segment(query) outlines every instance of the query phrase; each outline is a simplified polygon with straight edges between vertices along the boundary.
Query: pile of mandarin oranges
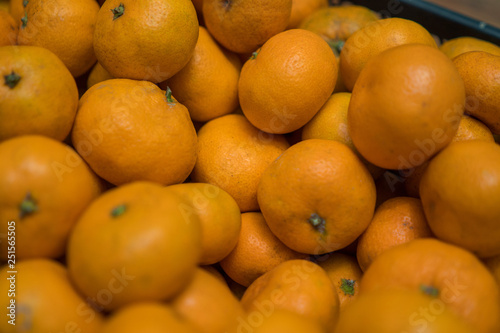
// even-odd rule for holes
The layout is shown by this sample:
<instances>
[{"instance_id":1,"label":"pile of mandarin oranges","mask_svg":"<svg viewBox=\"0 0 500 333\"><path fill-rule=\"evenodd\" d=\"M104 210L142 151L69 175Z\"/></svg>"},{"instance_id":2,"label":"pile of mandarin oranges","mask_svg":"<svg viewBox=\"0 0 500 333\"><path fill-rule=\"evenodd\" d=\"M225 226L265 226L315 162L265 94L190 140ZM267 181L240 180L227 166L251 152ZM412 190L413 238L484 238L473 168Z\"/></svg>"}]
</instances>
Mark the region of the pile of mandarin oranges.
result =
<instances>
[{"instance_id":1,"label":"pile of mandarin oranges","mask_svg":"<svg viewBox=\"0 0 500 333\"><path fill-rule=\"evenodd\" d=\"M349 3L335 4L320 0L0 0L0 333L368 333L500 333L500 46L466 35L443 41L416 22Z\"/></svg>"}]
</instances>

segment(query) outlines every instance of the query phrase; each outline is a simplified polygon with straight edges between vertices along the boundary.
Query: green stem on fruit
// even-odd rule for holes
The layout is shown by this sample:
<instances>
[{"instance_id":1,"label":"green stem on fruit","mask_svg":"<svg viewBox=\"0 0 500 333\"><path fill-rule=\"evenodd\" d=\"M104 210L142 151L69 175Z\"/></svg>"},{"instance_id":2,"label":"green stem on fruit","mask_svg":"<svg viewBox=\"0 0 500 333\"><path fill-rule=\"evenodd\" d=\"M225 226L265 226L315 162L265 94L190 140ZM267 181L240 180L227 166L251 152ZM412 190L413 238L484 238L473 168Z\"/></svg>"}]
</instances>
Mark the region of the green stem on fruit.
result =
<instances>
[{"instance_id":1,"label":"green stem on fruit","mask_svg":"<svg viewBox=\"0 0 500 333\"><path fill-rule=\"evenodd\" d=\"M25 28L27 24L28 20L27 12L25 12L23 18L22 16L21 21L22 23L21 28Z\"/></svg>"},{"instance_id":2,"label":"green stem on fruit","mask_svg":"<svg viewBox=\"0 0 500 333\"><path fill-rule=\"evenodd\" d=\"M425 285L421 285L420 287L420 291L421 291L425 294L433 297L437 297L439 294L439 290L436 288L432 286Z\"/></svg>"},{"instance_id":3,"label":"green stem on fruit","mask_svg":"<svg viewBox=\"0 0 500 333\"><path fill-rule=\"evenodd\" d=\"M29 1L30 0L23 0L23 7L26 7L28 5Z\"/></svg>"},{"instance_id":4,"label":"green stem on fruit","mask_svg":"<svg viewBox=\"0 0 500 333\"><path fill-rule=\"evenodd\" d=\"M19 206L19 216L21 219L25 217L38 211L38 207L37 203L32 196L30 192L27 192L26 196L25 197Z\"/></svg>"},{"instance_id":5,"label":"green stem on fruit","mask_svg":"<svg viewBox=\"0 0 500 333\"><path fill-rule=\"evenodd\" d=\"M342 278L341 280L341 284L340 288L342 292L346 295L348 295L353 296L355 292L354 288L355 280Z\"/></svg>"},{"instance_id":6,"label":"green stem on fruit","mask_svg":"<svg viewBox=\"0 0 500 333\"><path fill-rule=\"evenodd\" d=\"M124 7L123 3L120 3L119 6L111 10L113 14L113 20L114 20L120 17L124 14Z\"/></svg>"},{"instance_id":7,"label":"green stem on fruit","mask_svg":"<svg viewBox=\"0 0 500 333\"><path fill-rule=\"evenodd\" d=\"M254 51L250 57L251 60L256 59L257 55L258 55L258 51Z\"/></svg>"},{"instance_id":8,"label":"green stem on fruit","mask_svg":"<svg viewBox=\"0 0 500 333\"><path fill-rule=\"evenodd\" d=\"M316 213L312 213L308 220L308 221L313 227L315 230L319 232L323 235L326 233L326 221Z\"/></svg>"},{"instance_id":9,"label":"green stem on fruit","mask_svg":"<svg viewBox=\"0 0 500 333\"><path fill-rule=\"evenodd\" d=\"M22 77L13 71L9 74L4 76L5 84L6 85L11 89L12 89L18 84Z\"/></svg>"},{"instance_id":10,"label":"green stem on fruit","mask_svg":"<svg viewBox=\"0 0 500 333\"><path fill-rule=\"evenodd\" d=\"M339 56L345 43L345 41L341 40L329 40L327 42L330 47L334 52L337 57Z\"/></svg>"},{"instance_id":11,"label":"green stem on fruit","mask_svg":"<svg viewBox=\"0 0 500 333\"><path fill-rule=\"evenodd\" d=\"M118 217L125 213L125 212L127 208L125 204L122 204L115 207L111 210L111 216L114 217Z\"/></svg>"},{"instance_id":12,"label":"green stem on fruit","mask_svg":"<svg viewBox=\"0 0 500 333\"><path fill-rule=\"evenodd\" d=\"M168 103L173 103L177 102L173 99L172 95L172 92L169 86L167 86L166 91L166 98Z\"/></svg>"}]
</instances>

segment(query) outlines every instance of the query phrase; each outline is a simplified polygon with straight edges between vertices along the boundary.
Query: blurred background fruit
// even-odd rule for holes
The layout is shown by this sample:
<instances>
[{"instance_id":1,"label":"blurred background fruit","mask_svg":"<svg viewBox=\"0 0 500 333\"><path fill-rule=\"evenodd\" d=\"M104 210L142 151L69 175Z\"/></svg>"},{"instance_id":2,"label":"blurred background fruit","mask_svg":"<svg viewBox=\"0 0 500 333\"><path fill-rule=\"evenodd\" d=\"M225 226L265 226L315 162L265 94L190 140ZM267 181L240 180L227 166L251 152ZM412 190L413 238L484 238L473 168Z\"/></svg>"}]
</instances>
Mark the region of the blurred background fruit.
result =
<instances>
[{"instance_id":1,"label":"blurred background fruit","mask_svg":"<svg viewBox=\"0 0 500 333\"><path fill-rule=\"evenodd\" d=\"M33 135L27 135L13 138L0 143L0 160L7 163L0 163L0 217L5 221L15 221L15 259L20 260L31 258L60 258L64 256L69 235L72 229L81 215L92 201L99 196L104 188L100 180L74 150L65 144L45 136ZM7 260L7 241L0 242L2 261ZM0 233L5 236L8 232L8 226L5 222L0 225Z\"/></svg>"}]
</instances>

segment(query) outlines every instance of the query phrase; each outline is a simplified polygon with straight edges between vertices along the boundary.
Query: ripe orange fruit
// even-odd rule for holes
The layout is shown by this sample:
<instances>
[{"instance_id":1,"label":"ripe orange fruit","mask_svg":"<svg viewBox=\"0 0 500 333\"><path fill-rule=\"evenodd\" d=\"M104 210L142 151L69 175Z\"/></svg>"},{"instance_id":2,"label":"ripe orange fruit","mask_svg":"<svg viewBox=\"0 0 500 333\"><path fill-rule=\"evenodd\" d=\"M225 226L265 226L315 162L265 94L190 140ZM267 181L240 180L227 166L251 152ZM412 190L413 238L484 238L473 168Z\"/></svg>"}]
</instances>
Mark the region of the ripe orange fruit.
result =
<instances>
[{"instance_id":1,"label":"ripe orange fruit","mask_svg":"<svg viewBox=\"0 0 500 333\"><path fill-rule=\"evenodd\" d=\"M161 83L160 86L164 90L168 86L172 89L178 101L187 107L192 119L196 121L205 122L214 118L233 112L238 106L238 81L241 68L241 62L236 55L220 47L216 42L209 34L206 29L200 26L198 39L193 55L188 63L179 72L169 79Z\"/></svg>"},{"instance_id":2,"label":"ripe orange fruit","mask_svg":"<svg viewBox=\"0 0 500 333\"><path fill-rule=\"evenodd\" d=\"M326 272L336 289L340 304L340 312L342 313L346 307L357 299L359 292L359 284L362 276L362 272L355 257L339 252L333 252L320 257L317 262Z\"/></svg>"},{"instance_id":3,"label":"ripe orange fruit","mask_svg":"<svg viewBox=\"0 0 500 333\"><path fill-rule=\"evenodd\" d=\"M253 52L270 38L286 28L290 19L292 4L292 0L276 0L271 2L264 0L229 0L225 1L211 0L204 0L202 10L204 20L207 28L211 35L223 46L229 50L238 53L242 53Z\"/></svg>"},{"instance_id":4,"label":"ripe orange fruit","mask_svg":"<svg viewBox=\"0 0 500 333\"><path fill-rule=\"evenodd\" d=\"M226 283L221 281L210 273L199 267L195 273L189 284L170 302L175 312L179 314L182 319L190 324L200 333L210 333L229 332L237 326L239 318L245 317L245 313L239 301L231 292Z\"/></svg>"},{"instance_id":5,"label":"ripe orange fruit","mask_svg":"<svg viewBox=\"0 0 500 333\"><path fill-rule=\"evenodd\" d=\"M460 55L452 60L464 82L466 95L465 112L479 119L495 134L500 134L500 55L494 55L486 52L478 51L472 51Z\"/></svg>"},{"instance_id":6,"label":"ripe orange fruit","mask_svg":"<svg viewBox=\"0 0 500 333\"><path fill-rule=\"evenodd\" d=\"M65 332L69 329L89 333L100 333L103 321L102 314L93 309L86 299L77 293L68 278L67 269L59 262L49 259L28 259L17 261L13 270L7 265L3 265L0 270L0 286L4 292L0 295L1 313L3 318L0 322L0 329L2 333L35 332ZM12 320L13 324L8 322Z\"/></svg>"},{"instance_id":7,"label":"ripe orange fruit","mask_svg":"<svg viewBox=\"0 0 500 333\"><path fill-rule=\"evenodd\" d=\"M351 97L351 93L345 92L333 93L312 119L305 125L303 127L301 132L302 140L311 139L326 139L335 140L344 143L352 149L356 150L349 135L347 124L347 113L349 104Z\"/></svg>"},{"instance_id":8,"label":"ripe orange fruit","mask_svg":"<svg viewBox=\"0 0 500 333\"><path fill-rule=\"evenodd\" d=\"M295 259L305 259L307 255L295 252L282 243L270 230L260 212L248 212L241 215L241 230L237 244L230 254L220 261L220 266L231 279L247 288L255 279L269 271L284 261Z\"/></svg>"},{"instance_id":9,"label":"ripe orange fruit","mask_svg":"<svg viewBox=\"0 0 500 333\"><path fill-rule=\"evenodd\" d=\"M21 260L27 258L41 257L58 258L64 254L68 237L77 220L90 203L102 192L102 186L98 178L72 148L62 143L43 136L21 136L0 142L0 208L0 218L4 221L0 225L0 234L7 235L8 229L8 222L13 221L15 225L16 240L15 249L16 259ZM1 240L0 245L3 260L7 259L7 242Z\"/></svg>"},{"instance_id":10,"label":"ripe orange fruit","mask_svg":"<svg viewBox=\"0 0 500 333\"><path fill-rule=\"evenodd\" d=\"M434 299L415 291L403 290L386 290L361 294L359 298L341 314L335 333L389 333L412 332L426 333L443 332L469 333L477 332L459 318L438 300Z\"/></svg>"},{"instance_id":11,"label":"ripe orange fruit","mask_svg":"<svg viewBox=\"0 0 500 333\"><path fill-rule=\"evenodd\" d=\"M463 141L476 140L480 140L485 141L494 142L494 137L492 133L484 123L474 118L464 114L461 119L456 133L451 142Z\"/></svg>"},{"instance_id":12,"label":"ripe orange fruit","mask_svg":"<svg viewBox=\"0 0 500 333\"><path fill-rule=\"evenodd\" d=\"M350 244L366 229L372 218L375 205L375 187L373 179L366 168L353 152L346 145L332 140L311 139L297 143L288 149L266 169L262 176L258 190L258 201L263 215L270 229L285 245L298 252L310 254L322 254L340 249Z\"/></svg>"},{"instance_id":13,"label":"ripe orange fruit","mask_svg":"<svg viewBox=\"0 0 500 333\"><path fill-rule=\"evenodd\" d=\"M361 269L365 271L377 256L388 249L400 244L405 243L416 238L433 237L432 233L429 229L421 203L419 199L408 197L396 197L388 200L381 204L375 211L374 217L368 227L358 240L357 251L356 256Z\"/></svg>"},{"instance_id":14,"label":"ripe orange fruit","mask_svg":"<svg viewBox=\"0 0 500 333\"><path fill-rule=\"evenodd\" d=\"M257 199L257 188L262 174L267 166L285 151L290 146L282 135L273 135L262 132L250 124L244 116L237 114L230 114L212 120L206 123L198 132L198 139L197 160L191 175L192 181L214 184L229 193L237 202L241 212L259 210Z\"/></svg>"},{"instance_id":15,"label":"ripe orange fruit","mask_svg":"<svg viewBox=\"0 0 500 333\"><path fill-rule=\"evenodd\" d=\"M253 125L262 130L271 133L289 133L305 125L318 111L332 93L336 82L338 69L337 60L326 42L314 33L300 29L291 29L278 34L269 39L256 54L243 65L239 81L238 89L240 105L244 114ZM297 98L297 96L307 96L307 98Z\"/></svg>"},{"instance_id":16,"label":"ripe orange fruit","mask_svg":"<svg viewBox=\"0 0 500 333\"><path fill-rule=\"evenodd\" d=\"M343 5L341 6L331 6L320 9L312 13L303 20L299 26L299 28L311 31L317 33L335 49L340 52L339 46L344 44L338 44L339 41L346 41L353 33L362 28L369 23L379 19L378 15L367 7L354 5Z\"/></svg>"},{"instance_id":17,"label":"ripe orange fruit","mask_svg":"<svg viewBox=\"0 0 500 333\"><path fill-rule=\"evenodd\" d=\"M354 144L363 157L377 166L388 169L407 169L420 165L437 153L451 141L457 130L465 101L464 84L452 61L436 48L420 44L410 44L391 48L374 57L364 68L359 77L353 90L348 112L349 132Z\"/></svg>"},{"instance_id":18,"label":"ripe orange fruit","mask_svg":"<svg viewBox=\"0 0 500 333\"><path fill-rule=\"evenodd\" d=\"M163 81L171 77L187 64L193 53L198 36L198 21L195 9L192 2L188 0L113 0L104 2L95 23L94 42L94 48L98 61L113 77L146 80L156 83Z\"/></svg>"},{"instance_id":19,"label":"ripe orange fruit","mask_svg":"<svg viewBox=\"0 0 500 333\"><path fill-rule=\"evenodd\" d=\"M474 332L497 332L500 324L500 316L499 287L488 269L471 253L462 248L431 238L420 238L392 248L379 255L364 273L360 286L360 295L374 291L405 290L419 291L432 297L432 302L438 308L447 307L471 326Z\"/></svg>"},{"instance_id":20,"label":"ripe orange fruit","mask_svg":"<svg viewBox=\"0 0 500 333\"><path fill-rule=\"evenodd\" d=\"M302 140L311 139L326 139L338 141L346 145L353 150L366 166L374 178L378 178L383 173L382 169L366 161L359 153L353 143L349 133L347 116L351 94L347 92L339 92L331 95L316 114L307 124L302 127L301 136Z\"/></svg>"},{"instance_id":21,"label":"ripe orange fruit","mask_svg":"<svg viewBox=\"0 0 500 333\"><path fill-rule=\"evenodd\" d=\"M413 21L400 18L393 17L370 22L352 34L345 43L340 54L339 68L343 78L345 86L351 92L362 70L370 59L376 56L380 53L393 47L406 44L418 43L437 48L436 42L429 32L419 24ZM385 73L386 69L380 72Z\"/></svg>"},{"instance_id":22,"label":"ripe orange fruit","mask_svg":"<svg viewBox=\"0 0 500 333\"><path fill-rule=\"evenodd\" d=\"M113 78L109 72L105 70L99 62L96 62L96 63L91 70L87 79L87 89L88 89L92 86L100 82Z\"/></svg>"},{"instance_id":23,"label":"ripe orange fruit","mask_svg":"<svg viewBox=\"0 0 500 333\"><path fill-rule=\"evenodd\" d=\"M500 255L500 207L497 202L500 197L500 147L497 143L476 140L452 143L434 158L429 164L420 182L420 195L427 220L431 229L437 237L445 241L466 248L481 257Z\"/></svg>"},{"instance_id":24,"label":"ripe orange fruit","mask_svg":"<svg viewBox=\"0 0 500 333\"><path fill-rule=\"evenodd\" d=\"M48 49L57 55L75 77L82 75L92 67L96 60L93 47L93 37L95 24L99 7L98 3L94 0L29 0L26 6L19 32L18 41L19 45L30 45L43 47Z\"/></svg>"},{"instance_id":25,"label":"ripe orange fruit","mask_svg":"<svg viewBox=\"0 0 500 333\"><path fill-rule=\"evenodd\" d=\"M325 331L320 324L313 320L302 316L289 310L277 309L265 317L258 313L254 312L249 314L245 321L242 321L239 327L240 332L267 333L321 333Z\"/></svg>"},{"instance_id":26,"label":"ripe orange fruit","mask_svg":"<svg viewBox=\"0 0 500 333\"><path fill-rule=\"evenodd\" d=\"M182 213L187 216L195 215L200 219L202 230L202 252L200 264L205 265L209 265L217 263L229 254L235 247L239 237L241 228L241 214L237 203L227 192L216 186L206 183L183 183L169 186L167 188L185 201L180 207Z\"/></svg>"},{"instance_id":27,"label":"ripe orange fruit","mask_svg":"<svg viewBox=\"0 0 500 333\"><path fill-rule=\"evenodd\" d=\"M327 8L329 5L329 0L292 0L292 5L289 23L286 29L291 29L298 28L303 20L313 13L323 8Z\"/></svg>"},{"instance_id":28,"label":"ripe orange fruit","mask_svg":"<svg viewBox=\"0 0 500 333\"><path fill-rule=\"evenodd\" d=\"M197 140L196 133L186 108L151 82L122 79L112 79L98 83L85 92L80 101L72 133L72 140L76 149L98 175L113 184L118 185L137 180L146 180L153 181L166 185L184 182L195 164Z\"/></svg>"},{"instance_id":29,"label":"ripe orange fruit","mask_svg":"<svg viewBox=\"0 0 500 333\"><path fill-rule=\"evenodd\" d=\"M173 332L178 333L196 333L197 330L180 318L170 306L164 303L156 302L138 302L113 312L106 320L102 328L101 333L113 333L117 332L124 333L144 332L153 333Z\"/></svg>"},{"instance_id":30,"label":"ripe orange fruit","mask_svg":"<svg viewBox=\"0 0 500 333\"><path fill-rule=\"evenodd\" d=\"M18 25L14 18L8 11L0 9L0 31L2 31L2 35L0 35L0 47L2 46L13 45L17 44L18 29Z\"/></svg>"},{"instance_id":31,"label":"ripe orange fruit","mask_svg":"<svg viewBox=\"0 0 500 333\"><path fill-rule=\"evenodd\" d=\"M67 262L71 279L79 291L87 297L93 298L98 307L108 310L113 310L128 304L141 301L157 301L171 299L185 287L194 274L201 255L201 225L196 215L186 216L179 210L182 199L158 184L149 182L134 182L107 191L92 203L84 213L75 226L70 237L67 250ZM88 239L92 239L92 245L89 245Z\"/></svg>"},{"instance_id":32,"label":"ripe orange fruit","mask_svg":"<svg viewBox=\"0 0 500 333\"><path fill-rule=\"evenodd\" d=\"M20 22L21 19L24 15L25 8L28 2L29 1L21 0L10 0L9 3L9 11L10 13L13 17L16 23L17 26L17 22Z\"/></svg>"},{"instance_id":33,"label":"ripe orange fruit","mask_svg":"<svg viewBox=\"0 0 500 333\"><path fill-rule=\"evenodd\" d=\"M5 46L0 49L0 141L20 135L33 134L43 135L61 141L67 137L71 130L77 110L78 100L78 91L76 83L72 75L57 56L45 48L32 46Z\"/></svg>"},{"instance_id":34,"label":"ripe orange fruit","mask_svg":"<svg viewBox=\"0 0 500 333\"><path fill-rule=\"evenodd\" d=\"M472 37L467 36L463 36L448 40L443 43L438 48L444 53L451 59L463 53L471 51L482 51L490 53L495 55L500 56L500 47L494 44L487 41Z\"/></svg>"},{"instance_id":35,"label":"ripe orange fruit","mask_svg":"<svg viewBox=\"0 0 500 333\"><path fill-rule=\"evenodd\" d=\"M339 301L334 287L325 271L316 264L306 260L296 259L286 261L277 266L254 281L246 290L241 300L241 304L250 316L262 316L267 317L276 310L287 310L299 314L304 318L311 319L320 324L324 330L328 331L332 330L337 320L339 311Z\"/></svg>"}]
</instances>

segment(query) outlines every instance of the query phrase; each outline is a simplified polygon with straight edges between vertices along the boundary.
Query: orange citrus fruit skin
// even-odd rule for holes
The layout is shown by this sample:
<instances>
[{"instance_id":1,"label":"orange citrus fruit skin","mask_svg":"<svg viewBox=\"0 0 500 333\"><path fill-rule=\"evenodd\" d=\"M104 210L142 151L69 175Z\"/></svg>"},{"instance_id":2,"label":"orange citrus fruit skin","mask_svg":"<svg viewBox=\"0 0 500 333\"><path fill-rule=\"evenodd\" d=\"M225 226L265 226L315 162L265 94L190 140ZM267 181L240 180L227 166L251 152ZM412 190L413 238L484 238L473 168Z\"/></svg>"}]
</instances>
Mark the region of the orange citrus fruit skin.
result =
<instances>
[{"instance_id":1,"label":"orange citrus fruit skin","mask_svg":"<svg viewBox=\"0 0 500 333\"><path fill-rule=\"evenodd\" d=\"M372 21L355 32L347 39L342 49L340 56L339 66L344 83L348 91L352 91L357 80L363 68L370 59L383 51L393 47L405 44L419 43L437 48L436 42L429 32L419 24L413 21L395 17Z\"/></svg>"},{"instance_id":2,"label":"orange citrus fruit skin","mask_svg":"<svg viewBox=\"0 0 500 333\"><path fill-rule=\"evenodd\" d=\"M466 95L465 112L482 121L491 130L493 134L500 134L500 55L496 55L481 51L470 51L462 54L454 58L453 62L464 82Z\"/></svg>"},{"instance_id":3,"label":"orange citrus fruit skin","mask_svg":"<svg viewBox=\"0 0 500 333\"><path fill-rule=\"evenodd\" d=\"M82 295L77 292L68 277L67 268L58 261L45 258L27 259L17 261L14 269L18 273L10 273L14 270L6 264L0 267L0 286L5 292L0 295L1 314L4 320L0 321L0 329L2 333L35 332L66 332L68 329L88 333L100 333L105 318L98 310L94 309ZM11 305L11 300L15 300L15 325L8 323L12 318L6 316L12 311L6 308ZM15 297L9 297L9 293L15 294ZM14 275L15 279L7 280Z\"/></svg>"},{"instance_id":4,"label":"orange citrus fruit skin","mask_svg":"<svg viewBox=\"0 0 500 333\"><path fill-rule=\"evenodd\" d=\"M253 125L263 131L278 134L289 133L305 125L319 110L334 90L338 71L338 64L334 54L326 42L313 32L300 29L291 29L278 34L269 39L260 49L254 57L245 62L241 71L238 88L240 106L244 114Z\"/></svg>"},{"instance_id":5,"label":"orange citrus fruit skin","mask_svg":"<svg viewBox=\"0 0 500 333\"><path fill-rule=\"evenodd\" d=\"M140 301L162 301L171 299L187 285L195 273L201 254L201 225L197 215L187 216L182 213L179 207L183 200L159 184L151 182L134 182L107 191L91 204L76 224L69 239L66 258L70 276L77 289L85 296L95 299L98 307L107 310L113 310Z\"/></svg>"},{"instance_id":6,"label":"orange citrus fruit skin","mask_svg":"<svg viewBox=\"0 0 500 333\"><path fill-rule=\"evenodd\" d=\"M224 1L214 0L203 0L202 12L206 27L212 36L224 47L231 51L238 53L244 53L253 52L270 38L285 29L289 23L292 6L292 0L276 0L272 1L260 0L228 0Z\"/></svg>"},{"instance_id":7,"label":"orange citrus fruit skin","mask_svg":"<svg viewBox=\"0 0 500 333\"><path fill-rule=\"evenodd\" d=\"M10 0L9 3L9 11L15 20L16 23L21 21L20 20L24 14L25 8L24 4L24 0Z\"/></svg>"},{"instance_id":8,"label":"orange citrus fruit skin","mask_svg":"<svg viewBox=\"0 0 500 333\"><path fill-rule=\"evenodd\" d=\"M379 255L364 273L360 285L360 295L376 291L405 290L415 291L432 295L438 305L449 308L452 312L471 326L475 332L497 332L500 324L500 316L499 287L492 275L480 260L470 252L460 247L449 244L434 238L420 238L392 248Z\"/></svg>"},{"instance_id":9,"label":"orange citrus fruit skin","mask_svg":"<svg viewBox=\"0 0 500 333\"><path fill-rule=\"evenodd\" d=\"M191 118L195 121L205 122L214 118L233 112L238 106L238 81L240 72L242 65L237 55L222 48L217 43L210 35L206 29L200 26L198 39L193 55L187 64L181 70L168 80L161 82L159 86L165 90L168 85L171 88L178 101L188 108Z\"/></svg>"},{"instance_id":10,"label":"orange citrus fruit skin","mask_svg":"<svg viewBox=\"0 0 500 333\"><path fill-rule=\"evenodd\" d=\"M159 302L138 302L113 312L106 320L102 328L101 333L113 333L117 332L124 333L144 332L155 333L169 332L184 333L197 333L197 330L184 320L182 320L171 306L167 304Z\"/></svg>"},{"instance_id":11,"label":"orange citrus fruit skin","mask_svg":"<svg viewBox=\"0 0 500 333\"><path fill-rule=\"evenodd\" d=\"M399 332L416 332L425 333L444 332L469 333L476 332L473 328L455 315L448 309L432 298L419 292L404 290L383 291L371 292L362 295L342 313L334 333L348 332L353 333L376 333Z\"/></svg>"},{"instance_id":12,"label":"orange citrus fruit skin","mask_svg":"<svg viewBox=\"0 0 500 333\"><path fill-rule=\"evenodd\" d=\"M456 133L451 142L463 141L476 140L494 142L494 137L492 133L485 124L478 120L468 115L464 114L461 119Z\"/></svg>"},{"instance_id":13,"label":"orange citrus fruit skin","mask_svg":"<svg viewBox=\"0 0 500 333\"><path fill-rule=\"evenodd\" d=\"M78 110L72 132L72 141L75 148L97 174L112 184L119 185L139 180L152 181L166 185L181 183L188 177L196 161L197 136L194 126L185 107L173 99L169 102L164 91L151 82L126 79L110 79L92 86L80 99Z\"/></svg>"},{"instance_id":14,"label":"orange citrus fruit skin","mask_svg":"<svg viewBox=\"0 0 500 333\"><path fill-rule=\"evenodd\" d=\"M20 25L18 40L18 45L30 45L43 47L48 49L57 55L67 67L73 76L78 77L90 69L96 61L93 45L94 28L99 9L98 1L90 0L54 0L50 1L38 0L29 0L25 8L26 26Z\"/></svg>"},{"instance_id":15,"label":"orange citrus fruit skin","mask_svg":"<svg viewBox=\"0 0 500 333\"><path fill-rule=\"evenodd\" d=\"M340 312L342 313L347 306L356 300L359 294L359 284L363 273L359 266L355 257L341 252L333 252L320 257L317 260L317 264L323 268L329 277L336 289L340 304Z\"/></svg>"},{"instance_id":16,"label":"orange citrus fruit skin","mask_svg":"<svg viewBox=\"0 0 500 333\"><path fill-rule=\"evenodd\" d=\"M444 53L451 59L463 53L471 51L483 51L492 54L500 56L500 47L494 44L487 41L472 37L467 36L463 36L448 40L443 43L438 48Z\"/></svg>"},{"instance_id":17,"label":"orange citrus fruit skin","mask_svg":"<svg viewBox=\"0 0 500 333\"><path fill-rule=\"evenodd\" d=\"M188 285L169 303L182 319L189 323L201 333L212 333L227 332L237 327L239 318L246 316L243 308L238 299L234 296L224 280L221 280L210 273L201 268L197 268L196 272Z\"/></svg>"},{"instance_id":18,"label":"orange citrus fruit skin","mask_svg":"<svg viewBox=\"0 0 500 333\"><path fill-rule=\"evenodd\" d=\"M96 63L91 70L87 79L87 90L94 85L100 82L113 78L109 72L105 70L99 62L96 62Z\"/></svg>"},{"instance_id":19,"label":"orange citrus fruit skin","mask_svg":"<svg viewBox=\"0 0 500 333\"><path fill-rule=\"evenodd\" d=\"M18 32L19 28L17 22L14 18L8 11L0 9L0 31L2 31L2 35L0 35L0 46L14 45L17 44L17 40Z\"/></svg>"},{"instance_id":20,"label":"orange citrus fruit skin","mask_svg":"<svg viewBox=\"0 0 500 333\"><path fill-rule=\"evenodd\" d=\"M347 40L351 35L369 23L378 20L379 18L377 14L366 7L353 5L345 5L341 6L331 6L324 8L322 8L312 13L303 20L299 26L299 28L308 30L317 33L328 42L343 41Z\"/></svg>"},{"instance_id":21,"label":"orange citrus fruit skin","mask_svg":"<svg viewBox=\"0 0 500 333\"><path fill-rule=\"evenodd\" d=\"M427 223L421 202L419 199L407 197L394 197L382 203L376 210L373 218L368 227L360 237L358 241L356 257L361 268L364 272L377 256L388 249L416 238L432 237L433 235Z\"/></svg>"},{"instance_id":22,"label":"orange citrus fruit skin","mask_svg":"<svg viewBox=\"0 0 500 333\"><path fill-rule=\"evenodd\" d=\"M434 158L430 162L420 182L420 195L425 213L430 227L437 237L447 242L455 244L471 251L481 257L490 257L500 254L500 209L498 202L500 195L500 146L493 142L475 140L452 143Z\"/></svg>"},{"instance_id":23,"label":"orange citrus fruit skin","mask_svg":"<svg viewBox=\"0 0 500 333\"><path fill-rule=\"evenodd\" d=\"M63 63L54 53L45 48L36 46L4 46L0 50L0 141L15 136L33 134L43 135L62 141L69 135L75 118L78 104L78 90L75 80ZM11 88L7 83L6 76L13 74L19 75L19 81Z\"/></svg>"},{"instance_id":24,"label":"orange citrus fruit skin","mask_svg":"<svg viewBox=\"0 0 500 333\"><path fill-rule=\"evenodd\" d=\"M351 93L345 92L334 93L334 92L310 121L301 128L301 136L302 140L311 139L326 139L338 141L346 145L354 151L367 167L375 180L382 174L384 170L366 161L359 153L353 143L349 133L348 124L348 119L347 115L351 97Z\"/></svg>"},{"instance_id":25,"label":"orange citrus fruit skin","mask_svg":"<svg viewBox=\"0 0 500 333\"><path fill-rule=\"evenodd\" d=\"M220 261L228 255L234 248L237 244L241 229L241 214L237 202L225 191L214 185L206 183L195 183L189 182L167 186L166 189L174 193L186 201L179 207L186 216L197 215L202 225L202 254L200 260L200 265L211 265Z\"/></svg>"},{"instance_id":26,"label":"orange citrus fruit skin","mask_svg":"<svg viewBox=\"0 0 500 333\"><path fill-rule=\"evenodd\" d=\"M348 125L350 134L354 144L362 156L375 165L388 169L409 169L423 163L449 144L456 132L463 112L465 101L465 90L463 81L450 59L434 47L420 44L408 44L389 49L371 59L361 73L353 90L348 112Z\"/></svg>"},{"instance_id":27,"label":"orange citrus fruit skin","mask_svg":"<svg viewBox=\"0 0 500 333\"><path fill-rule=\"evenodd\" d=\"M163 81L171 77L187 64L193 53L198 36L198 21L195 8L190 0L178 0L174 1L164 0L113 0L104 2L97 17L93 39L95 53L98 61L113 77L146 80L156 83ZM123 4L123 15L116 17L113 10L118 11Z\"/></svg>"},{"instance_id":28,"label":"orange citrus fruit skin","mask_svg":"<svg viewBox=\"0 0 500 333\"><path fill-rule=\"evenodd\" d=\"M266 167L287 149L290 145L282 135L272 135L258 130L242 114L229 114L212 120L204 124L198 132L197 160L191 175L192 181L214 184L229 193L237 202L241 212L254 211L259 210L257 199L257 190L259 181Z\"/></svg>"},{"instance_id":29,"label":"orange citrus fruit skin","mask_svg":"<svg viewBox=\"0 0 500 333\"><path fill-rule=\"evenodd\" d=\"M247 287L257 278L283 262L292 259L304 259L309 256L299 253L290 249L285 245L272 233L260 212L248 212L242 214L242 226L238 241L234 249L224 258L219 263L221 267L228 276L236 282Z\"/></svg>"},{"instance_id":30,"label":"orange citrus fruit skin","mask_svg":"<svg viewBox=\"0 0 500 333\"><path fill-rule=\"evenodd\" d=\"M287 332L300 333L320 333L325 331L323 327L315 321L288 310L277 309L268 316L263 317L263 321L257 321L253 318L260 318L258 317L252 317L250 313L248 316L247 322L242 322L241 326L241 330L254 328L253 333L283 333Z\"/></svg>"},{"instance_id":31,"label":"orange citrus fruit skin","mask_svg":"<svg viewBox=\"0 0 500 333\"><path fill-rule=\"evenodd\" d=\"M269 316L273 311L286 310L296 313L319 324L327 331L332 330L339 315L339 300L334 286L325 271L318 265L308 260L297 259L285 261L254 281L246 290L240 302L248 314L257 313Z\"/></svg>"},{"instance_id":32,"label":"orange citrus fruit skin","mask_svg":"<svg viewBox=\"0 0 500 333\"><path fill-rule=\"evenodd\" d=\"M261 211L271 230L285 245L298 252L309 254L321 254L340 249L350 244L366 229L372 218L375 206L375 187L373 179L366 168L349 147L337 141L317 139L311 139L297 143L288 149L268 167L262 176L258 190L258 199Z\"/></svg>"},{"instance_id":33,"label":"orange citrus fruit skin","mask_svg":"<svg viewBox=\"0 0 500 333\"><path fill-rule=\"evenodd\" d=\"M0 225L0 233L7 235L8 231L8 221L14 221L16 234L15 255L17 260L42 257L51 258L59 258L63 256L66 250L67 241L72 229L81 215L91 203L95 199L104 191L101 181L76 152L69 146L53 139L37 135L25 135L6 140L0 143L0 212L0 218L4 221ZM8 243L2 240L0 244L2 260L6 260ZM30 203L31 209L21 209L23 203Z\"/></svg>"},{"instance_id":34,"label":"orange citrus fruit skin","mask_svg":"<svg viewBox=\"0 0 500 333\"><path fill-rule=\"evenodd\" d=\"M323 8L327 8L329 5L328 0L292 0L292 5L289 23L286 29L298 28L302 21L310 15L315 12Z\"/></svg>"}]
</instances>

